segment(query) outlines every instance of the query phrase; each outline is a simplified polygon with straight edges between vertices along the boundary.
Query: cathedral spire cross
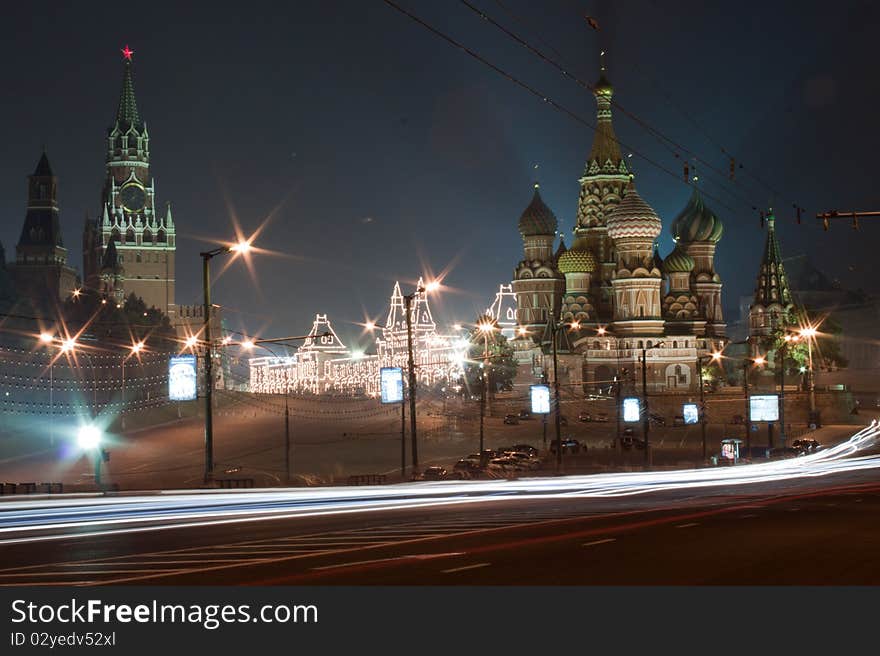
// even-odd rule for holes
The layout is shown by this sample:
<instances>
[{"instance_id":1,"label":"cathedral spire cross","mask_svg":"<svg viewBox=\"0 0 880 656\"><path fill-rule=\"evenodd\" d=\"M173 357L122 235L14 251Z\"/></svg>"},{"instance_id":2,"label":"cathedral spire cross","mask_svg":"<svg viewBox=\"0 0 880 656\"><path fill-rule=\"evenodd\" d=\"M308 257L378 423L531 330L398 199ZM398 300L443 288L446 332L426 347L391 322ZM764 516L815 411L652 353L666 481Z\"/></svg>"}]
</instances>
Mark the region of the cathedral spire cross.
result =
<instances>
[{"instance_id":1,"label":"cathedral spire cross","mask_svg":"<svg viewBox=\"0 0 880 656\"><path fill-rule=\"evenodd\" d=\"M121 51L125 60L130 61L132 61L132 56L134 51L129 48L128 44L126 44L124 48Z\"/></svg>"}]
</instances>

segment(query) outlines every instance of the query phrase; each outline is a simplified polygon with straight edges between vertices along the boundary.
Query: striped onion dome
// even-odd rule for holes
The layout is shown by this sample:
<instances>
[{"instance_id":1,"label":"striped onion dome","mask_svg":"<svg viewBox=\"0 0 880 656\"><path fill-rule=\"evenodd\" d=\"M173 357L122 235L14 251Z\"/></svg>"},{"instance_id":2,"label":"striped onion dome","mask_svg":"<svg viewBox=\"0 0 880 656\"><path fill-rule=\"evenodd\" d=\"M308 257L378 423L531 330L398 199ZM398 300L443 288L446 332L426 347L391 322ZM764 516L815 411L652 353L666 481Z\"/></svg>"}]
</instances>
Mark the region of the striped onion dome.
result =
<instances>
[{"instance_id":1,"label":"striped onion dome","mask_svg":"<svg viewBox=\"0 0 880 656\"><path fill-rule=\"evenodd\" d=\"M678 215L671 225L671 231L675 241L687 243L696 242L706 242L717 243L721 238L723 231L723 224L714 213L705 204L701 195L695 186L692 195L684 209Z\"/></svg>"},{"instance_id":2,"label":"striped onion dome","mask_svg":"<svg viewBox=\"0 0 880 656\"><path fill-rule=\"evenodd\" d=\"M593 252L589 249L585 239L578 237L567 251L560 255L557 263L557 267L562 274L571 273L593 273L596 269L598 265L597 259Z\"/></svg>"},{"instance_id":3,"label":"striped onion dome","mask_svg":"<svg viewBox=\"0 0 880 656\"><path fill-rule=\"evenodd\" d=\"M624 197L606 220L607 232L610 238L614 239L636 237L648 239L653 241L660 233L662 229L661 220L654 210L641 198L631 181L626 189Z\"/></svg>"},{"instance_id":4,"label":"striped onion dome","mask_svg":"<svg viewBox=\"0 0 880 656\"><path fill-rule=\"evenodd\" d=\"M695 263L694 259L690 256L683 252L680 248L676 247L663 261L663 270L667 273L689 273L694 270Z\"/></svg>"}]
</instances>

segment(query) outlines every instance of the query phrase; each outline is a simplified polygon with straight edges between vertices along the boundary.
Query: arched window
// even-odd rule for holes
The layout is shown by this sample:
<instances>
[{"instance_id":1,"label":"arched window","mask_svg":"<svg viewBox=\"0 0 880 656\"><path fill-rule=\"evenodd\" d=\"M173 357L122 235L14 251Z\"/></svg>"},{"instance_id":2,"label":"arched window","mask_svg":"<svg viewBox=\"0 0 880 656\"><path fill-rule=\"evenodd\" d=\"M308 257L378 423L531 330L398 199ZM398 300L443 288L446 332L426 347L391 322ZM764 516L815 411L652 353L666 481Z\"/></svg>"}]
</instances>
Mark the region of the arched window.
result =
<instances>
[{"instance_id":1,"label":"arched window","mask_svg":"<svg viewBox=\"0 0 880 656\"><path fill-rule=\"evenodd\" d=\"M678 348L678 344L677 341L674 340L672 344L673 349L674 348Z\"/></svg>"},{"instance_id":2,"label":"arched window","mask_svg":"<svg viewBox=\"0 0 880 656\"><path fill-rule=\"evenodd\" d=\"M639 349L643 349L644 347L643 341L641 340L639 340L638 343L638 347Z\"/></svg>"},{"instance_id":3,"label":"arched window","mask_svg":"<svg viewBox=\"0 0 880 656\"><path fill-rule=\"evenodd\" d=\"M119 230L114 228L111 232L110 235L110 241L113 241L119 244L121 240Z\"/></svg>"},{"instance_id":4,"label":"arched window","mask_svg":"<svg viewBox=\"0 0 880 656\"><path fill-rule=\"evenodd\" d=\"M125 242L132 244L136 241L135 233L133 229L129 228L125 234Z\"/></svg>"},{"instance_id":5,"label":"arched window","mask_svg":"<svg viewBox=\"0 0 880 656\"><path fill-rule=\"evenodd\" d=\"M157 233L157 237L156 241L159 243L165 243L166 241L166 235L164 230L160 229Z\"/></svg>"},{"instance_id":6,"label":"arched window","mask_svg":"<svg viewBox=\"0 0 880 656\"><path fill-rule=\"evenodd\" d=\"M142 243L147 244L149 244L153 242L153 236L152 232L148 229L145 229L142 238Z\"/></svg>"},{"instance_id":7,"label":"arched window","mask_svg":"<svg viewBox=\"0 0 880 656\"><path fill-rule=\"evenodd\" d=\"M601 348L600 344L601 343L597 340L593 342L593 348L594 350L598 350Z\"/></svg>"}]
</instances>

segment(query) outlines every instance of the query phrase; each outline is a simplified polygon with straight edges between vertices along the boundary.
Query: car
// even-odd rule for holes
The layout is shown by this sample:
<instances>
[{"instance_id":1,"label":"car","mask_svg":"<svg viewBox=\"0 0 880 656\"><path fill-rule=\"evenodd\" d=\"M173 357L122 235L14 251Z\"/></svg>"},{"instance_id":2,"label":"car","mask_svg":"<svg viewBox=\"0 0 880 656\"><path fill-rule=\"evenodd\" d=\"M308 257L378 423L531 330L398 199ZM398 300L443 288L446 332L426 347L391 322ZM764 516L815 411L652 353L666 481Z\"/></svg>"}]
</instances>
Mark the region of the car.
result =
<instances>
[{"instance_id":1,"label":"car","mask_svg":"<svg viewBox=\"0 0 880 656\"><path fill-rule=\"evenodd\" d=\"M581 449L581 446L578 440L571 438L562 438L562 453L579 453ZM550 452L554 454L557 452L559 441L554 439L550 445Z\"/></svg>"},{"instance_id":2,"label":"car","mask_svg":"<svg viewBox=\"0 0 880 656\"><path fill-rule=\"evenodd\" d=\"M654 413L649 413L649 420L654 424L660 426L666 426L665 418L658 414Z\"/></svg>"},{"instance_id":3,"label":"car","mask_svg":"<svg viewBox=\"0 0 880 656\"><path fill-rule=\"evenodd\" d=\"M523 452L509 452L506 457L514 458L527 469L536 469L540 467L541 461L537 458L529 455Z\"/></svg>"},{"instance_id":4,"label":"car","mask_svg":"<svg viewBox=\"0 0 880 656\"><path fill-rule=\"evenodd\" d=\"M524 409L519 412L518 416L520 420L528 420L533 419L533 417L531 411L526 409Z\"/></svg>"},{"instance_id":5,"label":"car","mask_svg":"<svg viewBox=\"0 0 880 656\"><path fill-rule=\"evenodd\" d=\"M460 459L453 467L453 475L457 478L472 478L481 474L484 468L479 463L469 459Z\"/></svg>"},{"instance_id":6,"label":"car","mask_svg":"<svg viewBox=\"0 0 880 656\"><path fill-rule=\"evenodd\" d=\"M580 412L577 418L579 422L590 422L592 421L592 417L591 413L587 412Z\"/></svg>"},{"instance_id":7,"label":"car","mask_svg":"<svg viewBox=\"0 0 880 656\"><path fill-rule=\"evenodd\" d=\"M443 466L427 466L422 475L423 480L442 480L446 478L448 474L447 470Z\"/></svg>"},{"instance_id":8,"label":"car","mask_svg":"<svg viewBox=\"0 0 880 656\"><path fill-rule=\"evenodd\" d=\"M535 447L531 445L525 444L517 444L512 446L513 450L520 452L523 452L533 457L537 456L539 454L539 450Z\"/></svg>"},{"instance_id":9,"label":"car","mask_svg":"<svg viewBox=\"0 0 880 656\"><path fill-rule=\"evenodd\" d=\"M621 447L625 450L630 450L634 448L638 450L645 450L645 441L632 435L625 435L620 438L621 443Z\"/></svg>"},{"instance_id":10,"label":"car","mask_svg":"<svg viewBox=\"0 0 880 656\"><path fill-rule=\"evenodd\" d=\"M519 419L518 415L514 414L506 414L502 423L510 425L515 425L519 423Z\"/></svg>"},{"instance_id":11,"label":"car","mask_svg":"<svg viewBox=\"0 0 880 656\"><path fill-rule=\"evenodd\" d=\"M797 439L792 442L792 448L803 454L815 453L821 446L815 439Z\"/></svg>"},{"instance_id":12,"label":"car","mask_svg":"<svg viewBox=\"0 0 880 656\"><path fill-rule=\"evenodd\" d=\"M605 423L609 421L609 417L607 413L599 413L595 415L594 415L592 420L596 422L598 422Z\"/></svg>"},{"instance_id":13,"label":"car","mask_svg":"<svg viewBox=\"0 0 880 656\"><path fill-rule=\"evenodd\" d=\"M497 470L499 469L506 472L515 471L524 471L526 467L519 459L509 456L500 457L492 459L489 463L488 468Z\"/></svg>"}]
</instances>

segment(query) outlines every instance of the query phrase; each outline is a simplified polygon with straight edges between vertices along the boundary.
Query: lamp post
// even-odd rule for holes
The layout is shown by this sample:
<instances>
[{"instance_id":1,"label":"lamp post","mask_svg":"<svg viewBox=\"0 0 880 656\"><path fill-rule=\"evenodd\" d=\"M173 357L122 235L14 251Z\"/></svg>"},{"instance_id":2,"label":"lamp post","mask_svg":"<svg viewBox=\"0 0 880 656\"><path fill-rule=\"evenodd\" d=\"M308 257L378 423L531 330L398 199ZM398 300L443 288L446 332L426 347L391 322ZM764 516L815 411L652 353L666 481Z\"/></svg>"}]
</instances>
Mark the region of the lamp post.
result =
<instances>
[{"instance_id":1,"label":"lamp post","mask_svg":"<svg viewBox=\"0 0 880 656\"><path fill-rule=\"evenodd\" d=\"M647 351L662 347L666 344L661 341L653 345L642 348L642 385L644 410L643 423L644 451L645 451L645 466L651 466L651 459L649 438L650 416L649 411L647 381L647 376L646 355Z\"/></svg>"},{"instance_id":2,"label":"lamp post","mask_svg":"<svg viewBox=\"0 0 880 656\"><path fill-rule=\"evenodd\" d=\"M483 320L478 323L478 329L482 334L484 341L483 362L481 368L481 392L480 415L480 430L479 453L482 460L484 448L484 419L486 407L487 393L487 382L489 362L488 345L488 335L494 332L495 326L487 320Z\"/></svg>"},{"instance_id":3,"label":"lamp post","mask_svg":"<svg viewBox=\"0 0 880 656\"><path fill-rule=\"evenodd\" d=\"M231 253L245 253L249 251L251 244L247 241L241 241L237 244L232 246L222 246L200 253L203 263L203 284L204 306L203 340L205 345L205 458L204 484L210 484L213 479L214 462L213 457L213 419L212 415L213 365L213 348L211 331L210 260L217 255Z\"/></svg>"},{"instance_id":4,"label":"lamp post","mask_svg":"<svg viewBox=\"0 0 880 656\"><path fill-rule=\"evenodd\" d=\"M699 376L700 398L699 418L701 427L702 458L705 462L707 455L707 446L705 405L704 384L702 372L702 362L707 359L711 362L717 362L721 359L722 355L721 351L716 351L710 354L705 354L698 357L697 366Z\"/></svg>"},{"instance_id":5,"label":"lamp post","mask_svg":"<svg viewBox=\"0 0 880 656\"><path fill-rule=\"evenodd\" d=\"M808 354L808 391L809 397L810 419L811 423L814 423L816 412L814 374L814 370L812 354L812 343L818 333L818 329L810 324L800 330L800 335L807 340Z\"/></svg>"},{"instance_id":6,"label":"lamp post","mask_svg":"<svg viewBox=\"0 0 880 656\"><path fill-rule=\"evenodd\" d=\"M554 414L556 445L556 474L562 473L563 460L562 455L563 447L561 437L561 405L559 387L558 369L557 336L559 331L565 328L576 330L580 327L579 322L575 321L569 324L561 323L557 323L555 315L551 315L549 322L552 342L553 373L554 375L554 400L555 410Z\"/></svg>"},{"instance_id":7,"label":"lamp post","mask_svg":"<svg viewBox=\"0 0 880 656\"><path fill-rule=\"evenodd\" d=\"M413 293L404 296L407 334L408 374L411 443L412 465L414 475L418 473L418 453L416 407L416 377L413 348L412 321L412 302L416 296L439 288L439 283L435 281L425 286L419 285Z\"/></svg>"},{"instance_id":8,"label":"lamp post","mask_svg":"<svg viewBox=\"0 0 880 656\"><path fill-rule=\"evenodd\" d=\"M50 376L49 394L50 408L50 446L54 446L54 362L55 358L54 354L50 354L49 370ZM54 342L54 336L50 333L44 331L40 333L39 339L43 344L50 345Z\"/></svg>"}]
</instances>

